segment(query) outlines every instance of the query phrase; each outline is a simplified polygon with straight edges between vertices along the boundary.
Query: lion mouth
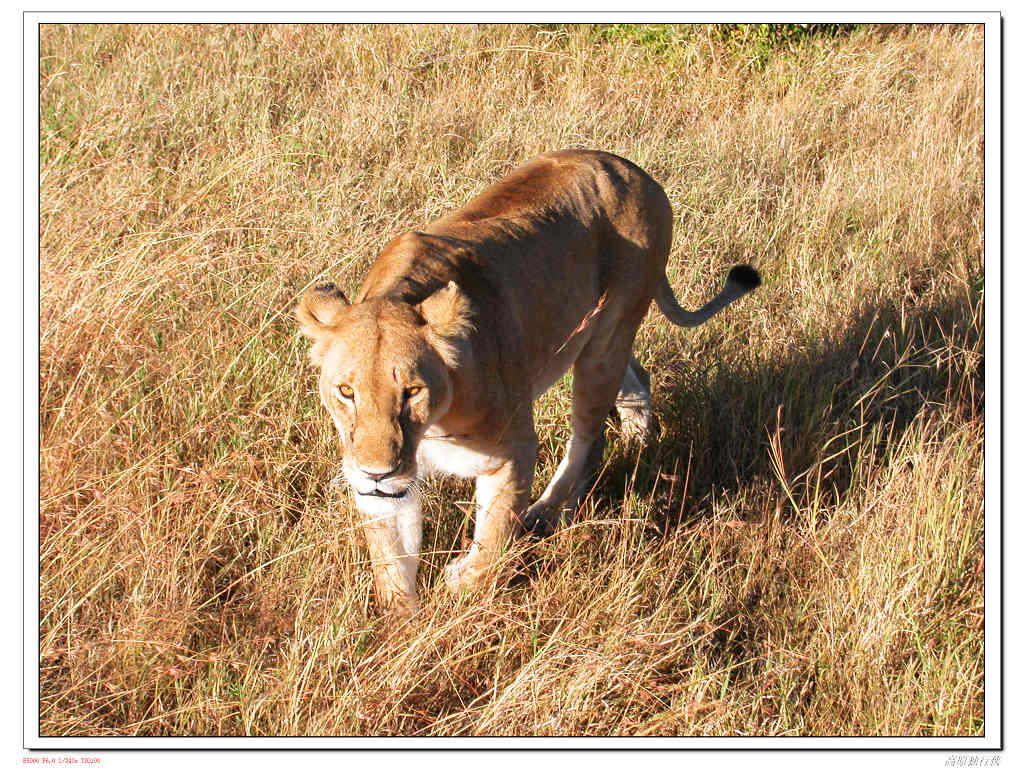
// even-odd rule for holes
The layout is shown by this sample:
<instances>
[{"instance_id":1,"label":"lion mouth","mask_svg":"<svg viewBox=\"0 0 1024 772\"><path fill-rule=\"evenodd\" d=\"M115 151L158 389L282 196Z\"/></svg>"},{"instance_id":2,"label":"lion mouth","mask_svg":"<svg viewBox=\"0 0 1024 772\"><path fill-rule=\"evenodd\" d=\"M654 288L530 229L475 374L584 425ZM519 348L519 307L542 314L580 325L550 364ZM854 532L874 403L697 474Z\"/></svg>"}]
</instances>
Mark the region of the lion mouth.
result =
<instances>
[{"instance_id":1,"label":"lion mouth","mask_svg":"<svg viewBox=\"0 0 1024 772\"><path fill-rule=\"evenodd\" d=\"M370 492L359 492L359 496L368 496L395 499L403 498L407 494L408 489L393 493L382 490L378 488Z\"/></svg>"}]
</instances>

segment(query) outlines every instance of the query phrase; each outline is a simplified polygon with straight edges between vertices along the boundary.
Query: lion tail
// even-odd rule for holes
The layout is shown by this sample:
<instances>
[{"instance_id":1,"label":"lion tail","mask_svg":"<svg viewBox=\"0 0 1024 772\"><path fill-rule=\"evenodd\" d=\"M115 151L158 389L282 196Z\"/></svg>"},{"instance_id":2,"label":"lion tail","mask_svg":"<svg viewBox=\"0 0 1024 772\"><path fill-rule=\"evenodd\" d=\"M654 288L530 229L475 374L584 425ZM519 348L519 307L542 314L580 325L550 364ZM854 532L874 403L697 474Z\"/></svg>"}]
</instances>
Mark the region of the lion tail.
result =
<instances>
[{"instance_id":1,"label":"lion tail","mask_svg":"<svg viewBox=\"0 0 1024 772\"><path fill-rule=\"evenodd\" d=\"M655 299L660 310L674 324L684 327L695 327L705 322L728 305L759 286L762 282L758 271L749 265L737 265L730 270L724 287L718 295L697 311L687 311L680 306L666 278L663 279L655 295Z\"/></svg>"}]
</instances>

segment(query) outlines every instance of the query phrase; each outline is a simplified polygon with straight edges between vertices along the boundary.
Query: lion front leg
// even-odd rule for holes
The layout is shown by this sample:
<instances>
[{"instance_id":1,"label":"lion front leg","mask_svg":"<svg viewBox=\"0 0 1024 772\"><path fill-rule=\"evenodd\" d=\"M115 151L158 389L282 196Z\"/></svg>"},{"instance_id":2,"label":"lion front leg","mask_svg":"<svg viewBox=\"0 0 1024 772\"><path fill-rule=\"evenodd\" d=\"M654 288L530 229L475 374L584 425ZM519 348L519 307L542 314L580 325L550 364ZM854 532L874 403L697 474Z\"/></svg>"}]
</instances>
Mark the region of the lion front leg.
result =
<instances>
[{"instance_id":1,"label":"lion front leg","mask_svg":"<svg viewBox=\"0 0 1024 772\"><path fill-rule=\"evenodd\" d=\"M514 537L520 534L522 514L528 504L536 457L536 439L516 445L514 458L504 462L492 473L480 475L476 478L476 493L477 512L472 545L467 552L447 565L445 571L445 581L449 589L456 593L477 584L490 575L498 560Z\"/></svg>"},{"instance_id":2,"label":"lion front leg","mask_svg":"<svg viewBox=\"0 0 1024 772\"><path fill-rule=\"evenodd\" d=\"M596 337L582 351L574 364L572 431L566 453L541 497L527 510L524 520L525 527L536 536L547 536L557 526L564 508L575 508L589 487L591 476L599 469L605 444L604 435L604 420L614 405L622 387L638 401L634 409L641 409L643 401L649 406L649 391L641 380L641 374L634 371L630 353L632 338L621 334L608 340ZM615 375L624 371L626 375L625 381ZM643 370L637 361L636 367ZM648 423L644 420L645 432Z\"/></svg>"},{"instance_id":3,"label":"lion front leg","mask_svg":"<svg viewBox=\"0 0 1024 772\"><path fill-rule=\"evenodd\" d=\"M396 501L384 498L357 496L357 506L363 516L362 529L369 552L377 600L382 608L406 615L414 613L419 607L416 584L422 535L422 511L418 491L410 490L403 498Z\"/></svg>"}]
</instances>

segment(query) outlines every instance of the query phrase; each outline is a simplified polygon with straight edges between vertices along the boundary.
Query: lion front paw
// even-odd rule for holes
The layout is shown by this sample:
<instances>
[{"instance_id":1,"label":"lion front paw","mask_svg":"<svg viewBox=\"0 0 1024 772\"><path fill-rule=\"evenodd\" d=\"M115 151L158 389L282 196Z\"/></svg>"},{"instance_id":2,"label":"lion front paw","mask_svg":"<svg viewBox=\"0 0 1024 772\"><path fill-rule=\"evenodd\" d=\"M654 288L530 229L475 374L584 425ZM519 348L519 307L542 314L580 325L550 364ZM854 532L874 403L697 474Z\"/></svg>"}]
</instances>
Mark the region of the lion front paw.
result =
<instances>
[{"instance_id":1,"label":"lion front paw","mask_svg":"<svg viewBox=\"0 0 1024 772\"><path fill-rule=\"evenodd\" d=\"M524 530L537 538L543 538L552 534L557 526L560 514L560 508L546 502L537 502L528 508L523 518Z\"/></svg>"},{"instance_id":2,"label":"lion front paw","mask_svg":"<svg viewBox=\"0 0 1024 772\"><path fill-rule=\"evenodd\" d=\"M380 609L385 613L398 619L407 619L413 617L421 610L421 606L418 595L401 592L378 589L376 594Z\"/></svg>"},{"instance_id":3,"label":"lion front paw","mask_svg":"<svg viewBox=\"0 0 1024 772\"><path fill-rule=\"evenodd\" d=\"M445 583L450 592L457 594L477 584L487 571L486 566L479 565L478 559L474 561L474 556L468 553L449 562L444 569L444 577Z\"/></svg>"}]
</instances>

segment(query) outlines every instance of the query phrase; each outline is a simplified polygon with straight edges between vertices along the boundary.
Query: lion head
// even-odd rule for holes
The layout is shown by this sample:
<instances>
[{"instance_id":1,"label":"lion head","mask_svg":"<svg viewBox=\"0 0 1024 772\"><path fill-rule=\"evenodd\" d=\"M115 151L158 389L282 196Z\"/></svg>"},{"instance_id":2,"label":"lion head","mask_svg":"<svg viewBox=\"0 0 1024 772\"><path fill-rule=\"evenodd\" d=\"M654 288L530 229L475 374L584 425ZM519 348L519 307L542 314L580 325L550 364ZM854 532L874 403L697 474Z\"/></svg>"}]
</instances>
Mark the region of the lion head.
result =
<instances>
[{"instance_id":1,"label":"lion head","mask_svg":"<svg viewBox=\"0 0 1024 772\"><path fill-rule=\"evenodd\" d=\"M319 396L337 428L345 475L362 510L382 509L405 498L417 477L416 450L426 428L444 417L452 402L452 371L457 365L462 342L469 326L466 300L455 283L450 282L416 305L382 297L372 298L353 304L332 284L319 285L305 293L295 309L303 333L314 341L309 353L311 363L320 368Z\"/></svg>"}]
</instances>

